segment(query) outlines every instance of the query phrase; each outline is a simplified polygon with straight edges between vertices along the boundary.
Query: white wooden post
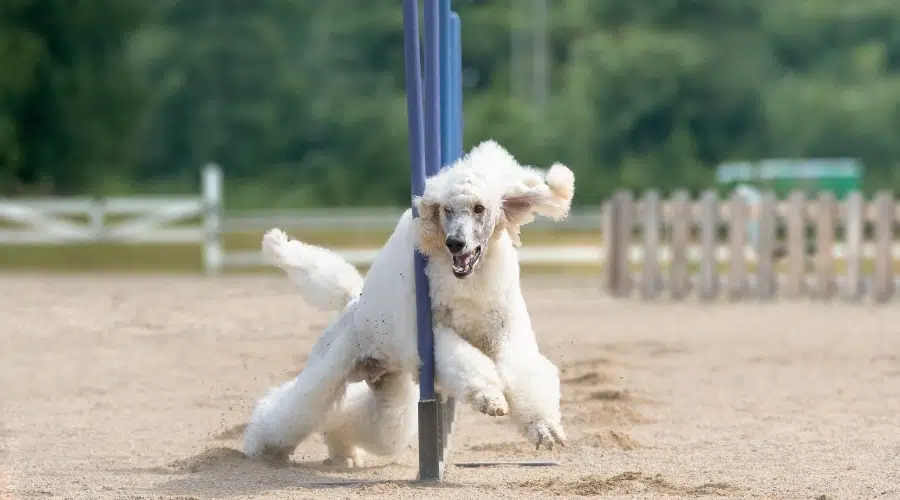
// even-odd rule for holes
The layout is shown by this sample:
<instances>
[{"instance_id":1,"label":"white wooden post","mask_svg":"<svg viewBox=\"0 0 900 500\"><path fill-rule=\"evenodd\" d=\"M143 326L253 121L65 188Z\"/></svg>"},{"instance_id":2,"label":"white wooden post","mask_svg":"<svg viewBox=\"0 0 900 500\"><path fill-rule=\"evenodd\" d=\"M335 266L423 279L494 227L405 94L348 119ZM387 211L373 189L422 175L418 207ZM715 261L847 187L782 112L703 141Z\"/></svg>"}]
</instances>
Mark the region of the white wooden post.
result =
<instances>
[{"instance_id":1,"label":"white wooden post","mask_svg":"<svg viewBox=\"0 0 900 500\"><path fill-rule=\"evenodd\" d=\"M729 236L729 250L728 295L731 300L739 300L746 296L748 291L747 266L747 241L749 237L748 226L749 213L748 201L740 192L734 191L731 196L728 208Z\"/></svg>"},{"instance_id":2,"label":"white wooden post","mask_svg":"<svg viewBox=\"0 0 900 500\"><path fill-rule=\"evenodd\" d=\"M816 267L817 281L816 294L820 299L831 300L836 292L835 259L835 226L836 198L833 193L825 191L820 194L816 203L817 243Z\"/></svg>"},{"instance_id":3,"label":"white wooden post","mask_svg":"<svg viewBox=\"0 0 900 500\"><path fill-rule=\"evenodd\" d=\"M222 238L223 188L223 178L221 168L213 162L204 166L202 186L203 191L205 239L204 244L204 267L207 275L217 275L221 273L224 262L224 254Z\"/></svg>"},{"instance_id":4,"label":"white wooden post","mask_svg":"<svg viewBox=\"0 0 900 500\"><path fill-rule=\"evenodd\" d=\"M683 189L673 194L671 205L671 213L666 216L670 218L670 238L671 258L669 266L669 273L670 295L673 300L683 300L689 295L691 288L691 276L688 258L688 248L690 244L693 221L692 205L689 193Z\"/></svg>"},{"instance_id":5,"label":"white wooden post","mask_svg":"<svg viewBox=\"0 0 900 500\"><path fill-rule=\"evenodd\" d=\"M764 300L773 300L776 296L778 283L774 259L777 218L777 199L774 192L768 191L763 193L757 206L758 216L756 229L758 234L757 249L757 265L756 276L757 296Z\"/></svg>"},{"instance_id":6,"label":"white wooden post","mask_svg":"<svg viewBox=\"0 0 900 500\"><path fill-rule=\"evenodd\" d=\"M105 237L107 217L106 208L106 201L104 198L96 197L91 200L88 211L88 222L92 235L92 237L99 241Z\"/></svg>"},{"instance_id":7,"label":"white wooden post","mask_svg":"<svg viewBox=\"0 0 900 500\"><path fill-rule=\"evenodd\" d=\"M806 250L807 252L806 235L807 211L808 207L806 193L798 189L789 194L786 218L787 232L786 252L787 262L787 277L784 288L784 297L792 299L797 299L807 292Z\"/></svg>"},{"instance_id":8,"label":"white wooden post","mask_svg":"<svg viewBox=\"0 0 900 500\"><path fill-rule=\"evenodd\" d=\"M701 195L699 220L700 230L700 257L697 295L702 300L709 301L717 298L719 291L719 282L718 263L716 251L717 246L719 221L719 207L718 198L715 192L711 190L707 190Z\"/></svg>"},{"instance_id":9,"label":"white wooden post","mask_svg":"<svg viewBox=\"0 0 900 500\"><path fill-rule=\"evenodd\" d=\"M862 194L858 191L849 194L846 199L845 227L846 269L845 296L848 300L859 301L863 296L863 252L865 216L865 201Z\"/></svg>"},{"instance_id":10,"label":"white wooden post","mask_svg":"<svg viewBox=\"0 0 900 500\"><path fill-rule=\"evenodd\" d=\"M644 299L655 299L659 297L662 291L663 282L660 258L660 233L662 229L662 206L659 191L651 190L644 195L642 203L642 212L640 216L642 224L642 231L644 250L641 275L641 294Z\"/></svg>"},{"instance_id":11,"label":"white wooden post","mask_svg":"<svg viewBox=\"0 0 900 500\"><path fill-rule=\"evenodd\" d=\"M889 191L881 191L876 196L873 204L875 209L874 232L875 255L874 260L874 277L873 298L877 304L889 301L894 293L894 276L892 250L893 243L894 207L893 194Z\"/></svg>"}]
</instances>

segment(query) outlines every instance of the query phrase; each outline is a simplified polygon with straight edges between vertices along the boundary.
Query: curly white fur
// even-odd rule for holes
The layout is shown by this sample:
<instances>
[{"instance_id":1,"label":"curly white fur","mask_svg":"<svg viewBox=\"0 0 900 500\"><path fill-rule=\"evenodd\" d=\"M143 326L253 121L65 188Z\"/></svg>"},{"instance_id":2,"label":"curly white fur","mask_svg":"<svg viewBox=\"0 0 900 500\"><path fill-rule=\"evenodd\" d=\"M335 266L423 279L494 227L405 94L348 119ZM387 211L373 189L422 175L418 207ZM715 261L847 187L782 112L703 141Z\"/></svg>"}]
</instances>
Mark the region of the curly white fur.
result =
<instances>
[{"instance_id":1,"label":"curly white fur","mask_svg":"<svg viewBox=\"0 0 900 500\"><path fill-rule=\"evenodd\" d=\"M567 216L574 191L574 175L565 165L555 164L546 172L521 165L495 141L485 141L457 162L427 181L424 196L415 200L421 218L415 219L407 209L371 267L360 290L348 264L326 250L290 241L278 230L271 231L264 240L265 251L296 281L307 301L329 307L344 307L313 348L306 367L296 378L270 391L256 406L245 434L245 448L248 456L287 455L312 432L324 431L331 464L358 465L362 451L388 456L403 450L411 443L417 430L416 411L418 364L413 253L417 248L429 257L427 266L433 309L437 384L442 393L470 403L479 411L492 416L510 414L525 436L538 446L565 442L559 405L560 386L557 368L539 351L520 286L517 253L519 227L530 222L535 214L558 219ZM484 253L476 269L465 280L454 276L438 209L452 203L484 205L484 225L489 226ZM296 274L299 269L316 270Z\"/></svg>"},{"instance_id":2,"label":"curly white fur","mask_svg":"<svg viewBox=\"0 0 900 500\"><path fill-rule=\"evenodd\" d=\"M289 239L284 232L276 228L265 234L262 245L262 253L267 259L286 272L289 277L300 290L308 303L313 306L325 310L335 310L343 308L352 298L358 295L362 288L364 280L355 267L343 259L336 253L324 248Z\"/></svg>"}]
</instances>

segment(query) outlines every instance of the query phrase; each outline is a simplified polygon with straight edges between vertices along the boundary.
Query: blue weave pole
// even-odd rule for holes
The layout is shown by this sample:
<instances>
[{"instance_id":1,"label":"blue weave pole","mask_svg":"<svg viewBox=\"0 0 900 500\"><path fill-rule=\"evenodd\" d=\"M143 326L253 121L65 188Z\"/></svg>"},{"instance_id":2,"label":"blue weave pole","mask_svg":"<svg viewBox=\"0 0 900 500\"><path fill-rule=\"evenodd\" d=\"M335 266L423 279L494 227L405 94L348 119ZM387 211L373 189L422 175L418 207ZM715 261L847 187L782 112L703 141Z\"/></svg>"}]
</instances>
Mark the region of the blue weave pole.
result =
<instances>
[{"instance_id":1,"label":"blue weave pole","mask_svg":"<svg viewBox=\"0 0 900 500\"><path fill-rule=\"evenodd\" d=\"M451 12L450 19L450 44L451 46L450 55L452 63L451 68L451 87L453 91L452 106L451 108L454 121L451 125L453 133L453 146L450 151L456 160L463 155L463 125L462 60L461 33L461 21L459 16L456 12Z\"/></svg>"},{"instance_id":2,"label":"blue weave pole","mask_svg":"<svg viewBox=\"0 0 900 500\"><path fill-rule=\"evenodd\" d=\"M425 25L423 32L424 44L424 127L425 175L430 177L436 174L441 166L440 64L440 53L439 32L440 20L438 0L425 0L423 17ZM418 348L421 361L420 378L420 401L435 400L434 381L434 364L433 335L430 318L430 295L429 297L427 284L418 295L418 304L426 304L429 316L428 327L419 329Z\"/></svg>"},{"instance_id":3,"label":"blue weave pole","mask_svg":"<svg viewBox=\"0 0 900 500\"><path fill-rule=\"evenodd\" d=\"M424 79L420 52L418 14L418 0L403 0L404 41L412 194L417 197L423 194L426 179L462 156L463 144L461 25L459 16L450 10L450 0L424 0ZM451 397L443 404L435 393L434 340L428 279L425 273L426 258L417 251L414 256L418 352L421 360L419 372L420 396L418 408L419 466L419 481L435 482L443 479L446 443L455 413L455 403ZM558 464L558 462L482 462L456 463L461 467L480 467L501 465L545 466ZM414 217L418 216L413 206Z\"/></svg>"},{"instance_id":4,"label":"blue weave pole","mask_svg":"<svg viewBox=\"0 0 900 500\"><path fill-rule=\"evenodd\" d=\"M417 0L403 0L404 41L412 194L419 197L423 193L426 179L462 156L461 52L459 16L450 10L450 0L424 0L424 78L420 53ZM419 442L419 481L433 481L443 479L445 440L449 433L455 411L455 403L451 398L444 404L437 398L434 385L434 346L429 285L425 272L426 258L417 251L414 256L415 274L418 353L421 361L419 372L420 395L418 410Z\"/></svg>"},{"instance_id":5,"label":"blue weave pole","mask_svg":"<svg viewBox=\"0 0 900 500\"><path fill-rule=\"evenodd\" d=\"M450 10L450 0L424 0L424 86L420 51L418 17L418 0L403 0L404 41L412 194L417 197L423 194L426 179L462 156L463 141L461 23L458 15ZM418 408L419 464L419 481L433 482L443 480L445 441L452 425L455 403L451 397L444 404L437 398L434 385L434 338L432 324L429 285L425 272L426 258L417 251L414 256L415 276L418 353L421 361L419 373L420 397ZM514 465L535 466L558 465L558 462L531 462L482 462L456 463L461 467L479 467L499 465ZM414 217L418 216L413 206Z\"/></svg>"},{"instance_id":6,"label":"blue weave pole","mask_svg":"<svg viewBox=\"0 0 900 500\"><path fill-rule=\"evenodd\" d=\"M405 78L407 105L408 129L408 145L411 164L411 183L413 196L419 196L423 194L426 181L424 151L424 131L422 105L422 92L421 71L417 0L403 0ZM413 206L414 215L418 216L415 206ZM428 317L430 323L430 311Z\"/></svg>"},{"instance_id":7,"label":"blue weave pole","mask_svg":"<svg viewBox=\"0 0 900 500\"><path fill-rule=\"evenodd\" d=\"M440 71L439 80L441 128L440 132L441 140L441 166L447 166L455 160L453 139L456 134L452 131L455 120L453 102L455 98L455 92L453 88L452 71L453 67L451 51L452 47L451 32L451 0L439 0L439 48L440 60L439 67Z\"/></svg>"},{"instance_id":8,"label":"blue weave pole","mask_svg":"<svg viewBox=\"0 0 900 500\"><path fill-rule=\"evenodd\" d=\"M425 179L439 170L441 164L440 81L440 53L439 32L440 20L438 0L425 0L424 13L425 64L424 91L420 53L418 18L418 0L403 0L405 68L411 171L412 196L420 196L424 193ZM443 458L444 451L440 404L435 397L434 380L434 342L432 326L429 284L425 272L426 258L416 250L414 256L418 352L420 359L419 379L420 395L418 406L419 481L436 481L442 479L444 467Z\"/></svg>"}]
</instances>

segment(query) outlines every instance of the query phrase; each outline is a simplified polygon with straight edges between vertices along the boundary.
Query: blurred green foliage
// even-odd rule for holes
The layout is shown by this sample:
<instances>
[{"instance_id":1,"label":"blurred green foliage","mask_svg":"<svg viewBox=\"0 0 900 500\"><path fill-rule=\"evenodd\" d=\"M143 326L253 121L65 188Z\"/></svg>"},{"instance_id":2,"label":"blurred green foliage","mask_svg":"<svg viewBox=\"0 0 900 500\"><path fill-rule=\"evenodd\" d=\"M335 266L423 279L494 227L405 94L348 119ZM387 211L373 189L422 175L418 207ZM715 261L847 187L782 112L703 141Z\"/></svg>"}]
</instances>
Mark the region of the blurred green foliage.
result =
<instances>
[{"instance_id":1,"label":"blurred green foliage","mask_svg":"<svg viewBox=\"0 0 900 500\"><path fill-rule=\"evenodd\" d=\"M407 203L409 188L400 1L336 0L317 2L306 0L3 0L0 13L0 194L169 192L197 190L199 166L213 160L225 167L230 206L374 205ZM512 92L510 26L523 11L508 0L453 2L463 21L466 147L491 136L508 146L523 162L544 165L563 160L579 177L578 203L595 203L618 187L702 188L713 184L713 168L721 161L785 157L853 156L865 162L869 187L900 187L900 29L900 3L884 0L550 0L549 7L550 94L544 107Z\"/></svg>"}]
</instances>

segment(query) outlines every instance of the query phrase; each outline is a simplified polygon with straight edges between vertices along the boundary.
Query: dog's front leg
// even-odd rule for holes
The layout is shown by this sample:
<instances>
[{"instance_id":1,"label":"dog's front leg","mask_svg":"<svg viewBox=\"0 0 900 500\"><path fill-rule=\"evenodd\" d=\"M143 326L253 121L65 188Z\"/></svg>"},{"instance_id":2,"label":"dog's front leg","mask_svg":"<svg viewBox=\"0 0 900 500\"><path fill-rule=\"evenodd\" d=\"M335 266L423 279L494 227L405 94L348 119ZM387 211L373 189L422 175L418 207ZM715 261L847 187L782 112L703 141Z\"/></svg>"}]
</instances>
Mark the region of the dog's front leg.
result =
<instances>
[{"instance_id":1,"label":"dog's front leg","mask_svg":"<svg viewBox=\"0 0 900 500\"><path fill-rule=\"evenodd\" d=\"M437 381L440 386L450 392L454 397L471 402L479 412L492 416L502 416L508 413L509 407L503 392L503 384L494 362L451 328L438 326L434 328L435 350L435 365Z\"/></svg>"},{"instance_id":2,"label":"dog's front leg","mask_svg":"<svg viewBox=\"0 0 900 500\"><path fill-rule=\"evenodd\" d=\"M498 360L499 372L507 387L507 396L511 409L511 417L518 422L526 436L539 448L543 444L550 449L556 444L564 445L566 438L561 422L560 401L560 384L558 371L555 365L540 353L535 346L523 351L522 344L512 342L502 346Z\"/></svg>"}]
</instances>

